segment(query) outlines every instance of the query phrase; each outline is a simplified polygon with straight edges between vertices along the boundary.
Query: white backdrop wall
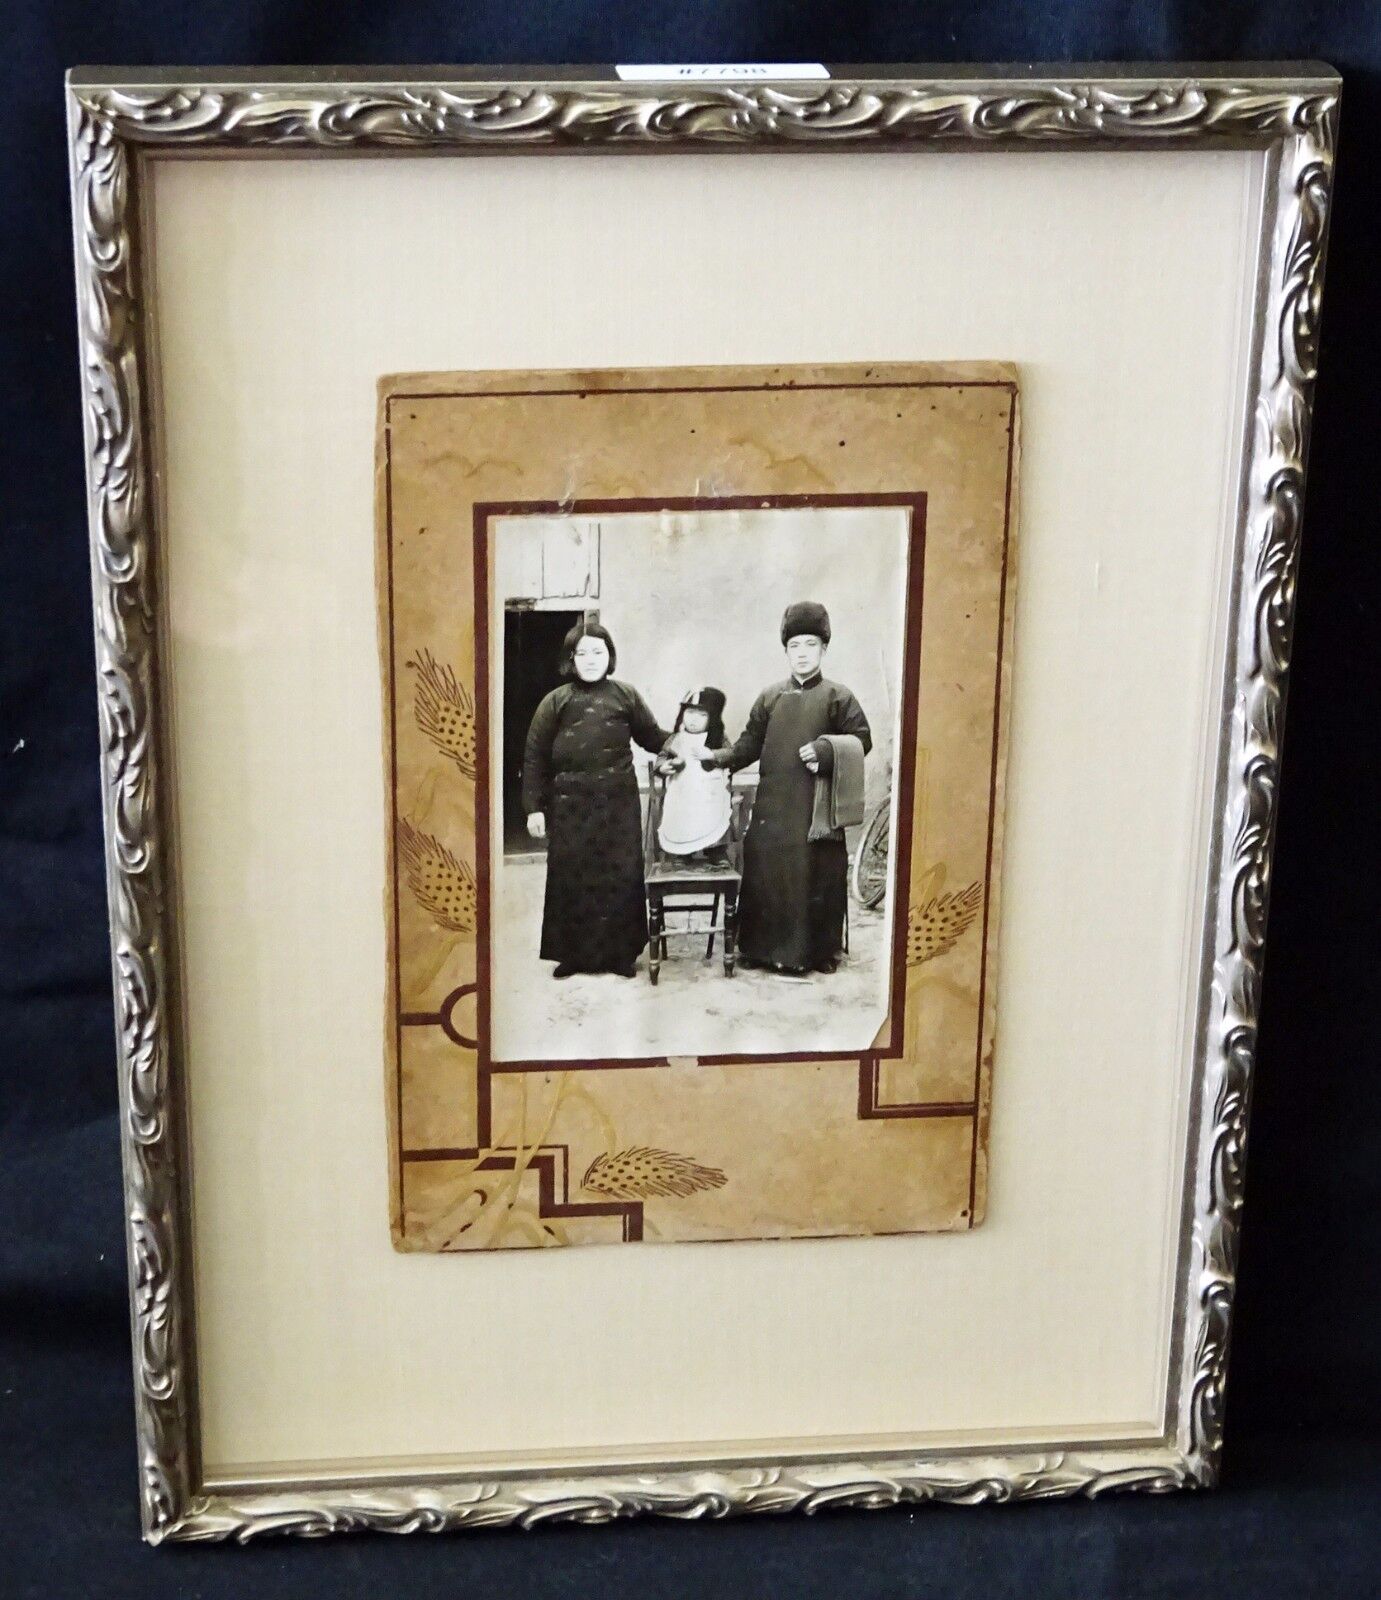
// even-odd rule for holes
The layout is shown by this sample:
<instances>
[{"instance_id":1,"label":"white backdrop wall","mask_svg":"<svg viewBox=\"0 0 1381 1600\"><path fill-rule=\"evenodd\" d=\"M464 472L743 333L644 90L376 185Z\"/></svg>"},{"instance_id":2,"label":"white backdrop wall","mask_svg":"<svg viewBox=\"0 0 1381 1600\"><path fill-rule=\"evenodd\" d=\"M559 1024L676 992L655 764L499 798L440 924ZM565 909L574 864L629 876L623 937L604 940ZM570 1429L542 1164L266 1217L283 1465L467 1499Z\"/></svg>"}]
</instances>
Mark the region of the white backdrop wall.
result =
<instances>
[{"instance_id":1,"label":"white backdrop wall","mask_svg":"<svg viewBox=\"0 0 1381 1600\"><path fill-rule=\"evenodd\" d=\"M615 640L618 656L617 676L639 688L664 727L672 727L681 695L687 687L712 683L728 695L725 720L730 740L743 730L753 699L768 684L788 675L778 627L787 603L808 597L827 605L833 634L823 671L854 691L871 723L875 746L866 766L869 803L886 794L900 701L907 566L907 513L893 508L789 510L607 515L566 519L598 533L587 594L559 602L572 608L595 607ZM499 518L494 535L496 601L524 595L549 523L542 517Z\"/></svg>"}]
</instances>

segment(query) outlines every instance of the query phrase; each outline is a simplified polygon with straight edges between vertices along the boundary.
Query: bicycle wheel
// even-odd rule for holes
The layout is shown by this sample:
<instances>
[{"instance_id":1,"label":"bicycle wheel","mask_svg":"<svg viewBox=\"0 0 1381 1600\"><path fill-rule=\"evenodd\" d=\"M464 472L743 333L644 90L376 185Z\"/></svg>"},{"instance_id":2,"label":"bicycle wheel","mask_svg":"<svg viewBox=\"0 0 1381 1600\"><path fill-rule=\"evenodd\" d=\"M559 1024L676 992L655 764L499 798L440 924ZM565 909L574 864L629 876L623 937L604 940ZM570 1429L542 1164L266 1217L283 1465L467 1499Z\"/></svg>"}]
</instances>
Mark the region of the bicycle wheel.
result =
<instances>
[{"instance_id":1,"label":"bicycle wheel","mask_svg":"<svg viewBox=\"0 0 1381 1600\"><path fill-rule=\"evenodd\" d=\"M854 856L852 878L854 894L861 905L869 909L876 908L884 898L887 889L889 854L890 797L879 804L867 822Z\"/></svg>"}]
</instances>

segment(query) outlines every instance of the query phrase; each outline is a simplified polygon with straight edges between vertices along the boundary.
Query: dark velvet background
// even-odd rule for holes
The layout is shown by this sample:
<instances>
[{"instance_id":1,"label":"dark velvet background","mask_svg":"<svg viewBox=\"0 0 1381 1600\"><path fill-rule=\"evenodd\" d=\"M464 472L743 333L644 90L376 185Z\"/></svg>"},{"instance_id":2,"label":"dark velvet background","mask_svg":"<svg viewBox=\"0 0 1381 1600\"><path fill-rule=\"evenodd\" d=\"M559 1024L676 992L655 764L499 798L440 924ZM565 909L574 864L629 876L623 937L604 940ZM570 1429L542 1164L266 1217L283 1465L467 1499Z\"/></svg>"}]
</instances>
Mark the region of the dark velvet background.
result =
<instances>
[{"instance_id":1,"label":"dark velvet background","mask_svg":"<svg viewBox=\"0 0 1381 1600\"><path fill-rule=\"evenodd\" d=\"M1378 1171L1375 729L1378 709L1377 371L1381 353L1381 296L1371 244L1381 198L1381 15L1373 2L1062 0L983 7L955 0L854 5L735 0L716 6L575 0L539 5L338 0L332 5L231 2L199 10L161 0L62 1L6 13L0 176L4 197L3 588L0 592L0 1555L0 1593L19 1595L326 1594L717 1595L1180 1596L1218 1586L1235 1595L1374 1596L1378 1593ZM150 1552L138 1544L122 1234L61 79L70 64L386 62L1202 60L1322 57L1344 72L1345 95L1251 1156L1248 1209L1234 1345L1225 1484L1213 1494L1024 1507L762 1519L698 1529L646 1521L614 1530Z\"/></svg>"}]
</instances>

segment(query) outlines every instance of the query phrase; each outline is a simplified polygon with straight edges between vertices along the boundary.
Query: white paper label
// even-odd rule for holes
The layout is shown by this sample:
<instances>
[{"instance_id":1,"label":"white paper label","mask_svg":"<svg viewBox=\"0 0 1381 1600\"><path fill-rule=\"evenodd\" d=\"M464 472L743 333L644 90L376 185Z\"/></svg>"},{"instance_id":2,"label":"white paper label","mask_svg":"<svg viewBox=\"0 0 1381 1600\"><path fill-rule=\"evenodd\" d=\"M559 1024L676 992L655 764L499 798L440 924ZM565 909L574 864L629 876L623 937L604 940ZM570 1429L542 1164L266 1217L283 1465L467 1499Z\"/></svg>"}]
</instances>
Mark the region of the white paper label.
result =
<instances>
[{"instance_id":1,"label":"white paper label","mask_svg":"<svg viewBox=\"0 0 1381 1600\"><path fill-rule=\"evenodd\" d=\"M817 63L751 63L741 64L616 65L616 75L623 81L639 81L751 79L828 79L830 74L824 65Z\"/></svg>"}]
</instances>

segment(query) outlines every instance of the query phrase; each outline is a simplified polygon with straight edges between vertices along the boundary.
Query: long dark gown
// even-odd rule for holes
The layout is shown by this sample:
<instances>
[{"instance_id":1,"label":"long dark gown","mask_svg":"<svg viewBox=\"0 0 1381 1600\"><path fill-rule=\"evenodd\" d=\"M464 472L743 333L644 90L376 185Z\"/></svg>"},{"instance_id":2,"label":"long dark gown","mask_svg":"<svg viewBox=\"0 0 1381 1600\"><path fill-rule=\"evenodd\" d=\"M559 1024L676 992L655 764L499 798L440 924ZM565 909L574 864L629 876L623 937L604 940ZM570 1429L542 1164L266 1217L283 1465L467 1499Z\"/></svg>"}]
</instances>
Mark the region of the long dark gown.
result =
<instances>
[{"instance_id":1,"label":"long dark gown","mask_svg":"<svg viewBox=\"0 0 1381 1600\"><path fill-rule=\"evenodd\" d=\"M546 813L548 842L547 872L540 957L592 973L630 967L648 943L639 797L630 741L655 754L670 740L636 689L607 677L596 684L568 682L545 696L535 712L525 743L522 785L524 811Z\"/></svg>"},{"instance_id":2,"label":"long dark gown","mask_svg":"<svg viewBox=\"0 0 1381 1600\"><path fill-rule=\"evenodd\" d=\"M751 821L744 843L744 866L739 908L739 951L747 960L801 970L838 958L842 950L847 890L847 850L843 830L813 843L808 837L814 802L815 776L799 757L802 744L813 743L823 771L828 769L833 749L822 740L824 734L852 734L861 740L865 754L872 748L871 732L866 717L851 691L816 674L801 684L791 677L764 690L752 707L744 733L724 755L722 763L734 771L759 760L759 781Z\"/></svg>"}]
</instances>

